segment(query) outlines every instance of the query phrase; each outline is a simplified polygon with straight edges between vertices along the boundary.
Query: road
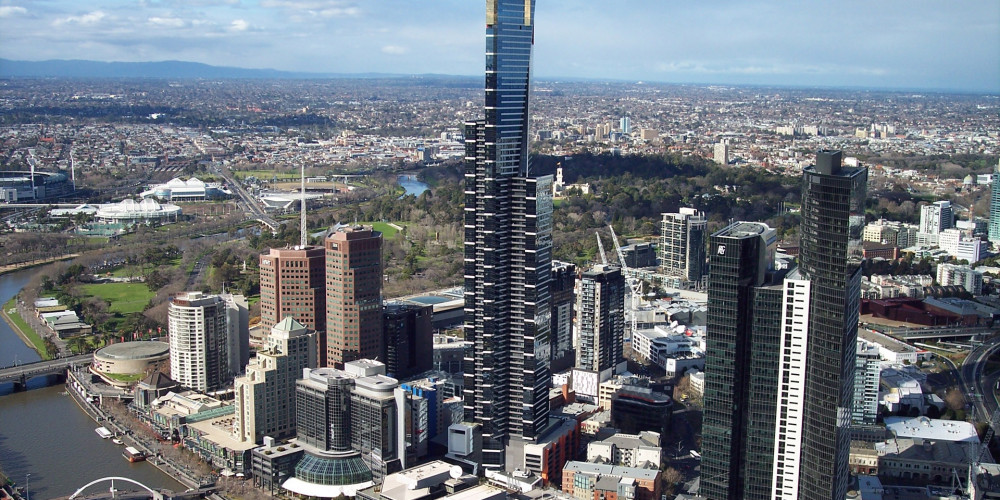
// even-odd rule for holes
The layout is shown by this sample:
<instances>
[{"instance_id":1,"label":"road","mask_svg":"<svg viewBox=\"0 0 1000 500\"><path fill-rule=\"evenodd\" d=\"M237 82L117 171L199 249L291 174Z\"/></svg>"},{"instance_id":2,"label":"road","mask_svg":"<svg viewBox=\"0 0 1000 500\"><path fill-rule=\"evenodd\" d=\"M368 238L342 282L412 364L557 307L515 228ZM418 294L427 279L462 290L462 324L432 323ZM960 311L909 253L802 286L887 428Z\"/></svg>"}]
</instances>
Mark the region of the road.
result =
<instances>
[{"instance_id":1,"label":"road","mask_svg":"<svg viewBox=\"0 0 1000 500\"><path fill-rule=\"evenodd\" d=\"M697 442L697 437L694 427L688 419L701 420L700 410L689 407L678 401L672 416L670 441L664 440L662 448L669 467L673 467L681 473L686 481L698 476L699 461L691 456L690 452L698 449Z\"/></svg>"},{"instance_id":2,"label":"road","mask_svg":"<svg viewBox=\"0 0 1000 500\"><path fill-rule=\"evenodd\" d=\"M238 205L244 207L250 217L258 220L267 225L273 230L277 230L279 223L267 214L257 201L255 197L249 194L244 188L241 182L235 179L226 168L214 167L214 172L223 177L234 193L239 197L241 201Z\"/></svg>"},{"instance_id":3,"label":"road","mask_svg":"<svg viewBox=\"0 0 1000 500\"><path fill-rule=\"evenodd\" d=\"M0 380L13 379L19 377L23 374L40 373L55 368L65 368L75 364L93 360L93 354L85 354L71 357L62 358L25 364L7 368L0 370Z\"/></svg>"},{"instance_id":4,"label":"road","mask_svg":"<svg viewBox=\"0 0 1000 500\"><path fill-rule=\"evenodd\" d=\"M965 360L959 373L963 392L972 396L969 401L973 408L976 420L987 420L1000 405L993 390L993 385L986 381L984 372L988 359L1000 349L1000 337L995 337L970 351Z\"/></svg>"},{"instance_id":5,"label":"road","mask_svg":"<svg viewBox=\"0 0 1000 500\"><path fill-rule=\"evenodd\" d=\"M188 277L185 290L194 290L196 285L200 280L212 256L210 253L206 253L197 261Z\"/></svg>"}]
</instances>

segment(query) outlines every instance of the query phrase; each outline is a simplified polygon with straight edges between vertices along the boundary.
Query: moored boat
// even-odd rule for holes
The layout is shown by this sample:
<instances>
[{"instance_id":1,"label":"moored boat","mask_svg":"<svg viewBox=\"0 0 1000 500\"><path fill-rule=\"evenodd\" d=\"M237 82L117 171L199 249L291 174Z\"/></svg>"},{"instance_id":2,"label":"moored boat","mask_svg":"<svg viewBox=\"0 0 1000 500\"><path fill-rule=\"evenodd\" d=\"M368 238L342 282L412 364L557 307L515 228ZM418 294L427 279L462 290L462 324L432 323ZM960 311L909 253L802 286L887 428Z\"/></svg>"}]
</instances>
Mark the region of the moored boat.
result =
<instances>
[{"instance_id":1,"label":"moored boat","mask_svg":"<svg viewBox=\"0 0 1000 500\"><path fill-rule=\"evenodd\" d=\"M94 430L102 439L107 439L112 437L113 435L108 429L102 426Z\"/></svg>"},{"instance_id":2,"label":"moored boat","mask_svg":"<svg viewBox=\"0 0 1000 500\"><path fill-rule=\"evenodd\" d=\"M126 446L123 452L123 457L131 462L135 462L142 461L146 460L146 454L143 452L131 446Z\"/></svg>"}]
</instances>

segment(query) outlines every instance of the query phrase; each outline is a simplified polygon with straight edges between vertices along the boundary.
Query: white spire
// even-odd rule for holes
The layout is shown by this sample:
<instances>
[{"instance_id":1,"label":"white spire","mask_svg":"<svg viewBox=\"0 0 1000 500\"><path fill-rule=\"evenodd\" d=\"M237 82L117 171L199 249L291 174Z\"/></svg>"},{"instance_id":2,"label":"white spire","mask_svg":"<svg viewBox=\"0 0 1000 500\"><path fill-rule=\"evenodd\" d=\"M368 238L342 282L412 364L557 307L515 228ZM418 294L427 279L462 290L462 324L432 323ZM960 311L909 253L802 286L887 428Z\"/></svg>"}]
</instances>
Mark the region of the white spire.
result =
<instances>
[{"instance_id":1,"label":"white spire","mask_svg":"<svg viewBox=\"0 0 1000 500\"><path fill-rule=\"evenodd\" d=\"M301 190L300 195L301 199L300 239L300 244L304 249L308 244L307 229L305 189L304 164L301 167Z\"/></svg>"}]
</instances>

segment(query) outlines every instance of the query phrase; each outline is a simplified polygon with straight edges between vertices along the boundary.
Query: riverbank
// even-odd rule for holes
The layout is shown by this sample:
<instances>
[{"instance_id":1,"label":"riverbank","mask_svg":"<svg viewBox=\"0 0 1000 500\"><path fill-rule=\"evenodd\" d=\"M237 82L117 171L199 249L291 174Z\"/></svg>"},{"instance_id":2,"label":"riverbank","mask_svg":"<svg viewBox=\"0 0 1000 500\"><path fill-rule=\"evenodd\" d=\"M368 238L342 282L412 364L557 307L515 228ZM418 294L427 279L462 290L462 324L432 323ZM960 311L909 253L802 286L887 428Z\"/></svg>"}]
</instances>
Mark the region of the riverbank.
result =
<instances>
[{"instance_id":1,"label":"riverbank","mask_svg":"<svg viewBox=\"0 0 1000 500\"><path fill-rule=\"evenodd\" d=\"M70 254L44 259L33 260L15 264L0 266L0 275L10 272L42 265L78 257L80 254L73 253L75 254Z\"/></svg>"},{"instance_id":2,"label":"riverbank","mask_svg":"<svg viewBox=\"0 0 1000 500\"><path fill-rule=\"evenodd\" d=\"M23 500L21 494L15 482L8 478L4 473L0 472L0 500Z\"/></svg>"},{"instance_id":3,"label":"riverbank","mask_svg":"<svg viewBox=\"0 0 1000 500\"><path fill-rule=\"evenodd\" d=\"M73 371L69 369L67 377L66 391L81 410L96 423L107 428L122 439L127 445L132 446L146 453L148 457L147 462L186 487L198 489L199 483L197 479L188 475L178 467L161 457L157 457L156 453L130 429L124 428L112 419L98 406L87 400L78 390L81 384Z\"/></svg>"},{"instance_id":4,"label":"riverbank","mask_svg":"<svg viewBox=\"0 0 1000 500\"><path fill-rule=\"evenodd\" d=\"M0 311L0 316L25 343L26 345L36 351L43 361L52 359L45 348L44 339L34 331L20 315L16 310L16 303L17 299L16 296L5 303Z\"/></svg>"}]
</instances>

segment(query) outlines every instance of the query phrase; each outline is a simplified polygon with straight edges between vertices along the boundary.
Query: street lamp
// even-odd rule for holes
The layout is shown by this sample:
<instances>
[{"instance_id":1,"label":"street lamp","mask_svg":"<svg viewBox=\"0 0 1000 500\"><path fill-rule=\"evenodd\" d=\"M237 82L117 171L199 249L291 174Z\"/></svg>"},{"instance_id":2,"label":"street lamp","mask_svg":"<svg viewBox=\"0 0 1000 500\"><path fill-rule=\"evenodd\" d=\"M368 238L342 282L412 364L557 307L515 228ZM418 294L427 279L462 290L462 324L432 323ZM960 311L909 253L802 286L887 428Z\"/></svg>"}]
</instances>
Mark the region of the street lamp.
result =
<instances>
[{"instance_id":1,"label":"street lamp","mask_svg":"<svg viewBox=\"0 0 1000 500\"><path fill-rule=\"evenodd\" d=\"M30 500L30 478L31 474L27 472L26 477L25 496L25 500Z\"/></svg>"}]
</instances>

